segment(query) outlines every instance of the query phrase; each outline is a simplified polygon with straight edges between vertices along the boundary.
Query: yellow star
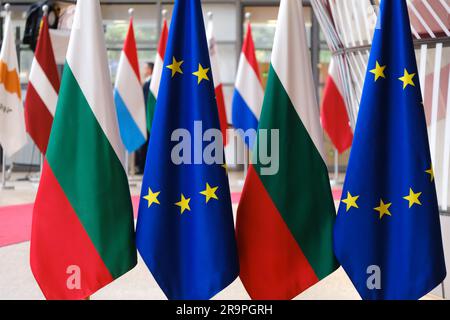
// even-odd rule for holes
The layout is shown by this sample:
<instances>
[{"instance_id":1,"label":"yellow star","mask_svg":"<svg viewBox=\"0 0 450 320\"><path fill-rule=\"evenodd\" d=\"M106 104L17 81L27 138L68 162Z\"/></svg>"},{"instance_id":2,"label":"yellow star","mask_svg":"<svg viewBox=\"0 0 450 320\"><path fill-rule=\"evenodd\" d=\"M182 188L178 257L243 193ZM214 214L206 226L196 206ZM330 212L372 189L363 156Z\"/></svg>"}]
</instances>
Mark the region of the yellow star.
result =
<instances>
[{"instance_id":1,"label":"yellow star","mask_svg":"<svg viewBox=\"0 0 450 320\"><path fill-rule=\"evenodd\" d=\"M352 196L347 190L347 198L342 200L341 201L346 204L346 212L348 212L351 207L359 208L356 202L359 197L359 195L355 196Z\"/></svg>"},{"instance_id":2,"label":"yellow star","mask_svg":"<svg viewBox=\"0 0 450 320\"><path fill-rule=\"evenodd\" d=\"M225 163L222 165L220 166L225 169L226 172L228 172L228 167L226 163Z\"/></svg>"},{"instance_id":3,"label":"yellow star","mask_svg":"<svg viewBox=\"0 0 450 320\"><path fill-rule=\"evenodd\" d=\"M176 73L184 74L183 73L181 69L181 65L182 65L184 61L177 61L173 56L172 64L167 66L166 67L172 71L172 78L174 77Z\"/></svg>"},{"instance_id":4,"label":"yellow star","mask_svg":"<svg viewBox=\"0 0 450 320\"><path fill-rule=\"evenodd\" d=\"M380 77L385 78L386 78L384 71L386 67L386 65L382 66L379 65L378 61L376 61L376 67L373 69L369 71L375 75L375 77L374 81L376 82Z\"/></svg>"},{"instance_id":5,"label":"yellow star","mask_svg":"<svg viewBox=\"0 0 450 320\"><path fill-rule=\"evenodd\" d=\"M430 175L430 181L433 181L434 179L434 172L432 167L430 167L430 169L424 171Z\"/></svg>"},{"instance_id":6,"label":"yellow star","mask_svg":"<svg viewBox=\"0 0 450 320\"><path fill-rule=\"evenodd\" d=\"M208 183L206 183L206 189L204 190L199 193L205 196L206 203L208 203L211 198L218 200L218 198L216 194L214 193L217 191L218 187L213 187L212 189Z\"/></svg>"},{"instance_id":7,"label":"yellow star","mask_svg":"<svg viewBox=\"0 0 450 320\"><path fill-rule=\"evenodd\" d=\"M148 194L145 196L143 198L148 201L148 208L154 203L159 204L161 204L160 203L157 197L159 196L160 192L152 192L151 188L148 188Z\"/></svg>"},{"instance_id":8,"label":"yellow star","mask_svg":"<svg viewBox=\"0 0 450 320\"><path fill-rule=\"evenodd\" d=\"M181 196L181 200L178 202L174 204L178 206L179 206L181 211L181 214L183 214L186 209L189 211L190 211L190 208L189 203L191 199L189 198L185 198L185 197L182 193Z\"/></svg>"},{"instance_id":9,"label":"yellow star","mask_svg":"<svg viewBox=\"0 0 450 320\"><path fill-rule=\"evenodd\" d=\"M198 85L204 79L209 81L208 75L207 74L210 69L208 68L203 68L200 63L198 66L198 71L191 73L194 75L198 77Z\"/></svg>"},{"instance_id":10,"label":"yellow star","mask_svg":"<svg viewBox=\"0 0 450 320\"><path fill-rule=\"evenodd\" d=\"M414 192L410 187L409 191L409 195L403 197L404 199L409 201L409 208L410 208L415 204L421 205L421 203L419 199L419 195L420 196L422 192L414 193Z\"/></svg>"},{"instance_id":11,"label":"yellow star","mask_svg":"<svg viewBox=\"0 0 450 320\"><path fill-rule=\"evenodd\" d=\"M415 86L415 85L412 79L415 75L415 73L411 73L410 75L406 69L404 69L404 75L401 77L397 79L401 80L403 83L403 88L404 90L407 86L408 85Z\"/></svg>"},{"instance_id":12,"label":"yellow star","mask_svg":"<svg viewBox=\"0 0 450 320\"><path fill-rule=\"evenodd\" d=\"M373 209L379 212L379 217L381 220L384 215L388 215L391 216L391 214L388 210L392 203L387 203L385 204L381 198L380 201L380 205Z\"/></svg>"}]
</instances>

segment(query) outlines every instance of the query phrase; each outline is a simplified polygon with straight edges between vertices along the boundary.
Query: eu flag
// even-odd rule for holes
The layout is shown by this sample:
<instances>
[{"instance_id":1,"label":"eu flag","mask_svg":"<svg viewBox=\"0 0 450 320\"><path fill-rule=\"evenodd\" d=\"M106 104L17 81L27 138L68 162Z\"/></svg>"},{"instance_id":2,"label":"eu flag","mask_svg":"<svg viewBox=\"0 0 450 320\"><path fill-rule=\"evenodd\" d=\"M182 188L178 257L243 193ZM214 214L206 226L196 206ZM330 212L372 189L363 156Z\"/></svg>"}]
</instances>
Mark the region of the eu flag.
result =
<instances>
[{"instance_id":1,"label":"eu flag","mask_svg":"<svg viewBox=\"0 0 450 320\"><path fill-rule=\"evenodd\" d=\"M381 2L379 19L374 36L348 168L335 227L334 244L337 257L363 299L418 299L436 287L445 277L446 273L433 171L430 156L425 118L406 2L402 0L385 0Z\"/></svg>"},{"instance_id":2,"label":"eu flag","mask_svg":"<svg viewBox=\"0 0 450 320\"><path fill-rule=\"evenodd\" d=\"M137 247L143 259L161 288L169 299L209 299L236 279L239 271L230 193L228 182L226 166L223 162L223 147L206 36L200 0L179 0L175 2L156 107L142 187L137 227ZM210 153L221 160L213 162L205 157L213 142L221 148L219 154ZM221 141L213 141L213 136Z\"/></svg>"}]
</instances>

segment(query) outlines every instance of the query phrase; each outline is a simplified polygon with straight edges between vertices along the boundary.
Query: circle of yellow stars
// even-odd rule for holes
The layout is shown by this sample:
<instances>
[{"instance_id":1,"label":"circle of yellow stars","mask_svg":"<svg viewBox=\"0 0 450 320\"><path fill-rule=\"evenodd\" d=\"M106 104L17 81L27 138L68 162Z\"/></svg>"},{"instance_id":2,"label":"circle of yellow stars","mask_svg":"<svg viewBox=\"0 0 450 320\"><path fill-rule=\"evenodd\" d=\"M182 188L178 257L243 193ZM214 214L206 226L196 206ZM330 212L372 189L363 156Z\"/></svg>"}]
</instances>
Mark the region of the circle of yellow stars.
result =
<instances>
[{"instance_id":1,"label":"circle of yellow stars","mask_svg":"<svg viewBox=\"0 0 450 320\"><path fill-rule=\"evenodd\" d=\"M385 74L384 73L385 68L386 70L386 65L382 66L381 67L378 61L376 61L376 65L374 69L373 69L369 71L374 74L375 78L374 79L375 83L380 77L382 78L386 78Z\"/></svg>"},{"instance_id":2,"label":"circle of yellow stars","mask_svg":"<svg viewBox=\"0 0 450 320\"><path fill-rule=\"evenodd\" d=\"M409 193L402 198L408 202L408 207L409 209L416 205L422 205L420 198L423 192L415 192L411 186L409 189ZM390 209L392 203L380 198L378 206L372 209L378 212L379 217L380 221L384 216L392 216ZM346 198L342 198L340 201L346 205L346 213L353 208L360 209L357 202L361 195L352 195L349 190L347 192ZM427 173L430 177L430 182L433 182L434 178L434 173L432 167L431 167L423 172Z\"/></svg>"},{"instance_id":3,"label":"circle of yellow stars","mask_svg":"<svg viewBox=\"0 0 450 320\"><path fill-rule=\"evenodd\" d=\"M198 64L198 68L197 70L192 72L192 76L193 75L197 77L197 84L199 84L203 81L201 80L210 81L210 79L208 76L208 72L210 71L210 68L204 68L199 62ZM178 61L175 57L172 57L172 64L166 66L166 68L170 69L171 71L171 77L173 78L178 74L183 74L182 65L185 62L182 60Z\"/></svg>"},{"instance_id":4,"label":"circle of yellow stars","mask_svg":"<svg viewBox=\"0 0 450 320\"><path fill-rule=\"evenodd\" d=\"M217 191L218 187L211 187L207 182L206 185L206 189L199 193L205 196L205 202L207 203L211 200L209 199L214 199L218 200L218 198L216 194L214 193Z\"/></svg>"},{"instance_id":5,"label":"circle of yellow stars","mask_svg":"<svg viewBox=\"0 0 450 320\"><path fill-rule=\"evenodd\" d=\"M181 68L181 66L184 62L183 60L177 61L175 57L173 57L172 60L172 64L167 66L166 67L172 71L172 78L178 73L183 74L183 72Z\"/></svg>"},{"instance_id":6,"label":"circle of yellow stars","mask_svg":"<svg viewBox=\"0 0 450 320\"><path fill-rule=\"evenodd\" d=\"M387 66L382 64L377 60L375 64L375 68L374 68L368 71L374 75L374 82L378 81L381 78L386 79L386 77L385 70ZM407 87L409 85L414 87L415 85L413 79L416 74L417 73L409 73L407 69L405 67L403 71L403 76L397 78L403 83L403 89L405 90Z\"/></svg>"},{"instance_id":7,"label":"circle of yellow stars","mask_svg":"<svg viewBox=\"0 0 450 320\"><path fill-rule=\"evenodd\" d=\"M150 189L152 188L148 188L148 193L147 195L143 197L148 203L148 208L150 208L153 203L157 204L161 204L160 203L158 199L158 197L160 193L161 192L155 192L155 193Z\"/></svg>"},{"instance_id":8,"label":"circle of yellow stars","mask_svg":"<svg viewBox=\"0 0 450 320\"><path fill-rule=\"evenodd\" d=\"M374 75L374 83L381 79L386 79L385 69L386 71L387 66L376 60L374 68L368 71ZM409 189L409 193L402 198L408 202L408 209L416 205L422 205L419 198L423 192L416 192L415 193L411 186ZM379 213L379 219L381 219L385 216L392 216L390 209L392 202L388 202L382 199L379 200L379 205L373 209ZM352 208L359 209L357 202L360 196L358 195L353 195L347 190L347 196L340 201L346 205L346 213ZM403 71L403 76L397 78L402 82L403 86L404 91L409 85L414 87L415 85L413 79L416 73L410 73L405 67ZM432 167L424 171L430 175L430 181L432 182L434 179L434 173Z\"/></svg>"},{"instance_id":9,"label":"circle of yellow stars","mask_svg":"<svg viewBox=\"0 0 450 320\"><path fill-rule=\"evenodd\" d=\"M180 207L181 213L182 214L183 214L185 210L191 211L189 204L189 203L191 200L191 198L185 198L184 194L182 192L181 196L181 200L180 201L175 203L175 205Z\"/></svg>"},{"instance_id":10,"label":"circle of yellow stars","mask_svg":"<svg viewBox=\"0 0 450 320\"><path fill-rule=\"evenodd\" d=\"M174 78L178 74L183 75L182 65L184 61L173 56L172 59L172 64L165 66L171 70L171 77ZM207 182L206 185L205 190L198 192L205 196L205 201L206 205L211 199L219 200L219 199L216 193L218 189L218 186L212 187ZM201 80L210 81L208 74L211 68L205 68L198 62L198 69L191 74L197 77L197 84L199 84L203 81ZM191 198L187 197L182 193L181 193L179 201L174 204L180 208L180 213L183 214L186 210L191 212L190 204ZM148 187L148 194L142 198L148 201L148 209L153 204L161 204L158 200L159 192L154 192ZM227 170L226 164L221 166L226 170Z\"/></svg>"},{"instance_id":11,"label":"circle of yellow stars","mask_svg":"<svg viewBox=\"0 0 450 320\"><path fill-rule=\"evenodd\" d=\"M217 186L212 187L209 183L206 183L205 190L200 191L199 194L205 196L205 203L207 204L212 199L219 200L217 193L219 187ZM190 203L191 199L190 197L186 197L182 192L180 195L180 200L174 203L174 205L179 207L180 214L183 214L186 210L191 211ZM143 196L143 199L147 200L147 205L149 209L153 204L160 205L160 202L158 198L161 192L153 192L149 186L147 195Z\"/></svg>"}]
</instances>

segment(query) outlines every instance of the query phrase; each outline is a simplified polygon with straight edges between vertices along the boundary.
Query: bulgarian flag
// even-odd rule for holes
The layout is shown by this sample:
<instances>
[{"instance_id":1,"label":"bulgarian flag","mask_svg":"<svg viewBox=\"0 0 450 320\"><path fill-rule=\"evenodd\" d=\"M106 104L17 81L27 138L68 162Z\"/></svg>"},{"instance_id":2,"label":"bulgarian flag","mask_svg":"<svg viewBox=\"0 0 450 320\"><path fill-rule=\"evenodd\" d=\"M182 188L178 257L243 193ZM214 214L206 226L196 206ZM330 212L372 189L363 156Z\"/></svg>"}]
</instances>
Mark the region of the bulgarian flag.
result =
<instances>
[{"instance_id":1,"label":"bulgarian flag","mask_svg":"<svg viewBox=\"0 0 450 320\"><path fill-rule=\"evenodd\" d=\"M217 44L214 35L214 28L212 16L212 13L209 13L209 20L207 26L207 40L208 42L210 59L214 85L215 94L219 117L220 127L222 134L223 141L223 145L226 146L227 142L227 133L228 123L224 98L223 87L220 74L219 56Z\"/></svg>"},{"instance_id":2,"label":"bulgarian flag","mask_svg":"<svg viewBox=\"0 0 450 320\"><path fill-rule=\"evenodd\" d=\"M49 30L47 15L42 18L42 25L38 40L34 58L31 66L29 82L25 102L25 113L26 129L40 151L45 155L49 138L57 103L60 81L53 51Z\"/></svg>"},{"instance_id":3,"label":"bulgarian flag","mask_svg":"<svg viewBox=\"0 0 450 320\"><path fill-rule=\"evenodd\" d=\"M330 62L328 78L325 85L322 102L321 113L321 119L322 125L336 149L341 153L345 152L352 144L353 136L352 130L350 126L349 119L341 85L339 78L338 69L333 57Z\"/></svg>"},{"instance_id":4,"label":"bulgarian flag","mask_svg":"<svg viewBox=\"0 0 450 320\"><path fill-rule=\"evenodd\" d=\"M261 163L250 166L239 205L237 216L237 235L240 264L240 278L252 299L291 299L338 268L333 252L332 234L335 217L335 209L332 197L327 169L323 158L322 147L323 136L319 119L319 111L316 100L310 59L307 44L301 1L281 0L266 91L258 131L279 129L279 171L273 175L264 175ZM261 148L261 142L258 137L256 148Z\"/></svg>"},{"instance_id":5,"label":"bulgarian flag","mask_svg":"<svg viewBox=\"0 0 450 320\"><path fill-rule=\"evenodd\" d=\"M32 271L46 299L84 299L133 268L137 260L134 237L133 213L127 178L124 168L124 148L120 138L110 79L99 1L78 0L60 89L59 97L33 213L30 261Z\"/></svg>"},{"instance_id":6,"label":"bulgarian flag","mask_svg":"<svg viewBox=\"0 0 450 320\"><path fill-rule=\"evenodd\" d=\"M168 32L167 21L165 18L163 21L163 25L159 41L158 46L157 52L155 60L154 68L150 84L150 89L147 102L147 127L149 132L151 132L152 125L159 88L162 75L163 66L164 62L164 58L168 37Z\"/></svg>"}]
</instances>

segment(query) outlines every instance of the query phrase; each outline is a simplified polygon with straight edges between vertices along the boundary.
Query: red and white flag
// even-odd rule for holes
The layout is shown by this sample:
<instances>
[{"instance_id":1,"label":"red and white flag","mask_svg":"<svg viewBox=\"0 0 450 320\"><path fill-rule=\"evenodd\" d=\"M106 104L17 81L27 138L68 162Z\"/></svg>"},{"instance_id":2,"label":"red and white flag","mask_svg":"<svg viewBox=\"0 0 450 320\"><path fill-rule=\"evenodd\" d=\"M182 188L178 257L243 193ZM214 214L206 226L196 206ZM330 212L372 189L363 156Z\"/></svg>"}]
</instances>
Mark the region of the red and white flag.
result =
<instances>
[{"instance_id":1,"label":"red and white flag","mask_svg":"<svg viewBox=\"0 0 450 320\"><path fill-rule=\"evenodd\" d=\"M31 68L29 81L25 103L25 119L27 131L41 152L45 155L49 138L57 103L60 82L49 32L47 17L45 15L42 20L42 25L34 57Z\"/></svg>"},{"instance_id":2,"label":"red and white flag","mask_svg":"<svg viewBox=\"0 0 450 320\"><path fill-rule=\"evenodd\" d=\"M350 126L349 119L341 85L339 78L337 67L332 58L329 68L329 74L325 85L322 102L321 113L321 120L323 128L327 133L338 152L342 153L348 149L352 144L353 134Z\"/></svg>"},{"instance_id":3,"label":"red and white flag","mask_svg":"<svg viewBox=\"0 0 450 320\"><path fill-rule=\"evenodd\" d=\"M154 64L154 68L152 76L150 83L150 88L148 98L146 102L147 110L147 131L151 132L152 125L156 104L162 73L164 63L164 59L165 53L168 37L168 30L167 23L166 19L164 19L156 55Z\"/></svg>"},{"instance_id":4,"label":"red and white flag","mask_svg":"<svg viewBox=\"0 0 450 320\"><path fill-rule=\"evenodd\" d=\"M227 143L227 137L226 132L228 125L228 123L224 98L223 89L220 73L219 57L217 44L214 36L212 16L211 14L207 26L207 37L209 49L210 60L213 78L218 111L221 131L222 131L223 141L224 147Z\"/></svg>"}]
</instances>

